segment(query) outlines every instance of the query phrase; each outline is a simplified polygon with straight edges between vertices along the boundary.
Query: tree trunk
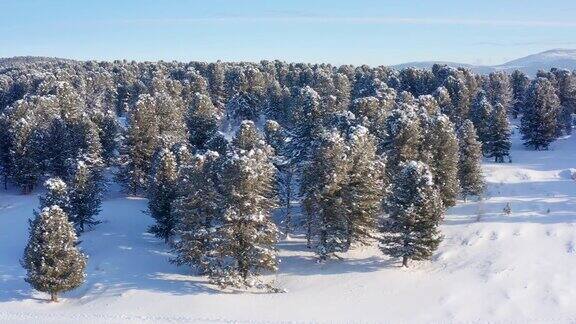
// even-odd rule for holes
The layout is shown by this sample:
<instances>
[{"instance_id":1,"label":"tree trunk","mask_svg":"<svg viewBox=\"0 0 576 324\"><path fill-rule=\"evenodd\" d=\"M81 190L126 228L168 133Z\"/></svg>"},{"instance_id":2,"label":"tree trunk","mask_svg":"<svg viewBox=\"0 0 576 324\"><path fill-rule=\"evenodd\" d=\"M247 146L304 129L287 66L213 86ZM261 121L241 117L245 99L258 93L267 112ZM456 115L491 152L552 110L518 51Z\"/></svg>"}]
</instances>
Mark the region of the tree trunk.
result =
<instances>
[{"instance_id":1,"label":"tree trunk","mask_svg":"<svg viewBox=\"0 0 576 324\"><path fill-rule=\"evenodd\" d=\"M56 292L51 292L50 294L51 296L51 300L49 301L54 302L58 302L58 297Z\"/></svg>"},{"instance_id":2,"label":"tree trunk","mask_svg":"<svg viewBox=\"0 0 576 324\"><path fill-rule=\"evenodd\" d=\"M402 266L407 268L408 266L408 256L403 256L402 262Z\"/></svg>"}]
</instances>

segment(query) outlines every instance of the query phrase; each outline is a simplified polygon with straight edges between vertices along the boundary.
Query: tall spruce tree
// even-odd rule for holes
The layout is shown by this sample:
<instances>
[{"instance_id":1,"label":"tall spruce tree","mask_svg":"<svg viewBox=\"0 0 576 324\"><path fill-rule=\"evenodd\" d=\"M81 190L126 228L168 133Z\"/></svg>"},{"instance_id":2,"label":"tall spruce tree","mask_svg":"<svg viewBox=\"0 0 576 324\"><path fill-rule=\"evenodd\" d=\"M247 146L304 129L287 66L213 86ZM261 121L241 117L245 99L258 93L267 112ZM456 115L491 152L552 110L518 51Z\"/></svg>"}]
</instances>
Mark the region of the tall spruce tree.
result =
<instances>
[{"instance_id":1,"label":"tall spruce tree","mask_svg":"<svg viewBox=\"0 0 576 324\"><path fill-rule=\"evenodd\" d=\"M271 271L276 271L278 265L276 245L278 231L271 219L271 213L276 204L274 185L274 167L271 160L273 150L263 139L252 121L243 121L232 143L232 151L226 156L220 180L222 184L224 199L223 221L217 232L217 241L216 252L220 257L217 267L213 267L210 275L212 282L224 287L228 286L243 287L262 286L257 277L262 270Z\"/></svg>"},{"instance_id":2,"label":"tall spruce tree","mask_svg":"<svg viewBox=\"0 0 576 324\"><path fill-rule=\"evenodd\" d=\"M378 218L380 216L382 199L384 192L384 186L385 180L384 173L385 167L384 162L377 154L377 150L375 138L369 133L368 129L362 126L357 126L352 129L349 139L348 167L349 173L346 180L343 191L343 203L346 210L347 217L347 239L346 244L347 248L356 243L367 244L377 230Z\"/></svg>"},{"instance_id":3,"label":"tall spruce tree","mask_svg":"<svg viewBox=\"0 0 576 324\"><path fill-rule=\"evenodd\" d=\"M189 142L195 150L205 150L208 142L217 132L219 118L216 107L212 103L209 96L198 93L197 92L193 97L192 102L187 113L186 120L189 137Z\"/></svg>"},{"instance_id":4,"label":"tall spruce tree","mask_svg":"<svg viewBox=\"0 0 576 324\"><path fill-rule=\"evenodd\" d=\"M560 109L560 103L553 84L546 78L539 77L533 81L528 91L521 121L520 129L522 133L522 137L525 146L531 147L536 150L545 149L556 139L558 126L557 122Z\"/></svg>"},{"instance_id":5,"label":"tall spruce tree","mask_svg":"<svg viewBox=\"0 0 576 324\"><path fill-rule=\"evenodd\" d=\"M321 260L325 259L337 252L341 252L347 250L348 220L343 198L349 166L347 159L347 149L345 140L338 131L334 130L323 134L313 153L311 161L305 168L301 185L301 193L303 197L303 206L306 214L308 247L312 247L312 237L317 237L316 249Z\"/></svg>"},{"instance_id":6,"label":"tall spruce tree","mask_svg":"<svg viewBox=\"0 0 576 324\"><path fill-rule=\"evenodd\" d=\"M121 149L119 172L117 173L117 177L131 193L137 193L148 187L148 176L151 170L154 153L159 141L159 127L154 107L154 99L149 95L142 95L136 104L134 108L129 111L129 125Z\"/></svg>"},{"instance_id":7,"label":"tall spruce tree","mask_svg":"<svg viewBox=\"0 0 576 324\"><path fill-rule=\"evenodd\" d=\"M495 158L495 162L504 162L504 155L509 157L511 145L511 132L507 117L506 110L501 104L496 104L490 118L490 127L489 125L490 133L486 145L486 156Z\"/></svg>"},{"instance_id":8,"label":"tall spruce tree","mask_svg":"<svg viewBox=\"0 0 576 324\"><path fill-rule=\"evenodd\" d=\"M42 210L31 223L29 233L30 237L21 262L27 273L25 280L36 290L49 293L53 302L57 302L59 293L71 290L81 285L85 279L86 257L76 248L77 238L73 226L68 220L68 216L60 207L53 205Z\"/></svg>"},{"instance_id":9,"label":"tall spruce tree","mask_svg":"<svg viewBox=\"0 0 576 324\"><path fill-rule=\"evenodd\" d=\"M561 107L558 117L558 134L571 134L573 121L572 118L572 114L576 112L576 76L574 73L567 70L560 70L554 69L551 71L555 74L557 92Z\"/></svg>"},{"instance_id":10,"label":"tall spruce tree","mask_svg":"<svg viewBox=\"0 0 576 324\"><path fill-rule=\"evenodd\" d=\"M386 200L385 208L388 214L381 227L382 235L380 248L384 254L394 257L401 257L403 266L407 267L409 260L422 260L429 259L437 248L442 239L438 229L439 224L443 217L444 209L439 192L434 184L431 172L426 164L416 161L409 161L402 163L401 168L392 181L392 187L390 195Z\"/></svg>"},{"instance_id":11,"label":"tall spruce tree","mask_svg":"<svg viewBox=\"0 0 576 324\"><path fill-rule=\"evenodd\" d=\"M291 138L286 130L278 123L272 120L267 120L265 127L265 136L268 143L274 149L275 153L274 164L277 170L277 189L280 206L284 209L284 214L282 221L284 235L287 237L291 234L293 224L292 215L292 208L291 204L295 194L293 188L295 177L296 167L290 156L289 143Z\"/></svg>"},{"instance_id":12,"label":"tall spruce tree","mask_svg":"<svg viewBox=\"0 0 576 324\"><path fill-rule=\"evenodd\" d=\"M459 142L459 171L458 173L462 196L466 199L466 197L471 195L476 196L480 196L484 189L485 185L481 170L482 152L481 143L478 141L476 131L473 124L470 120L466 120L460 128L458 132Z\"/></svg>"},{"instance_id":13,"label":"tall spruce tree","mask_svg":"<svg viewBox=\"0 0 576 324\"><path fill-rule=\"evenodd\" d=\"M90 228L100 223L95 217L100 212L102 189L99 177L87 164L82 161L78 161L73 177L69 191L70 209L70 216L79 234L83 233L87 227Z\"/></svg>"},{"instance_id":14,"label":"tall spruce tree","mask_svg":"<svg viewBox=\"0 0 576 324\"><path fill-rule=\"evenodd\" d=\"M178 196L173 205L173 212L176 219L175 234L176 238L173 251L176 257L171 261L178 265L188 265L194 268L201 274L218 274L219 257L217 249L218 238L217 229L223 224L222 213L222 196L218 189L219 185L217 174L220 156L216 152L208 151L202 155L196 154L190 163L181 169L178 182Z\"/></svg>"},{"instance_id":15,"label":"tall spruce tree","mask_svg":"<svg viewBox=\"0 0 576 324\"><path fill-rule=\"evenodd\" d=\"M428 134L431 150L430 168L443 203L447 208L455 205L459 193L460 187L458 175L459 147L453 124L446 115L439 114L432 117L431 128Z\"/></svg>"},{"instance_id":16,"label":"tall spruce tree","mask_svg":"<svg viewBox=\"0 0 576 324\"><path fill-rule=\"evenodd\" d=\"M45 208L50 207L55 205L60 207L68 216L70 221L74 221L73 220L70 214L71 209L72 209L70 201L69 188L67 184L63 180L59 178L51 178L46 180L44 184L46 191L43 195L39 197L40 210L43 210Z\"/></svg>"},{"instance_id":17,"label":"tall spruce tree","mask_svg":"<svg viewBox=\"0 0 576 324\"><path fill-rule=\"evenodd\" d=\"M173 204L177 196L177 175L178 170L174 154L169 149L161 149L158 153L156 157L148 191L148 204L149 212L156 223L149 228L149 232L164 240L166 243L172 237L176 222L173 210Z\"/></svg>"},{"instance_id":18,"label":"tall spruce tree","mask_svg":"<svg viewBox=\"0 0 576 324\"><path fill-rule=\"evenodd\" d=\"M493 107L499 104L503 106L505 112L508 112L512 104L513 100L513 93L511 83L508 74L499 71L490 73L488 77L487 92L488 97L490 102Z\"/></svg>"},{"instance_id":19,"label":"tall spruce tree","mask_svg":"<svg viewBox=\"0 0 576 324\"><path fill-rule=\"evenodd\" d=\"M386 138L384 142L385 151L387 155L387 174L390 176L396 173L401 163L410 160L417 160L420 155L420 149L422 142L423 133L420 124L420 120L417 114L417 107L409 104L402 104L391 112L386 121Z\"/></svg>"},{"instance_id":20,"label":"tall spruce tree","mask_svg":"<svg viewBox=\"0 0 576 324\"><path fill-rule=\"evenodd\" d=\"M490 135L492 131L490 128L490 119L492 115L493 107L489 100L487 95L485 91L481 90L478 93L472 104L470 115L470 120L473 122L479 138L483 145L483 152L486 153L487 144Z\"/></svg>"},{"instance_id":21,"label":"tall spruce tree","mask_svg":"<svg viewBox=\"0 0 576 324\"><path fill-rule=\"evenodd\" d=\"M511 113L513 118L517 118L522 111L525 100L525 96L528 88L530 84L530 80L522 71L516 70L510 75L510 79L512 90L512 104Z\"/></svg>"}]
</instances>

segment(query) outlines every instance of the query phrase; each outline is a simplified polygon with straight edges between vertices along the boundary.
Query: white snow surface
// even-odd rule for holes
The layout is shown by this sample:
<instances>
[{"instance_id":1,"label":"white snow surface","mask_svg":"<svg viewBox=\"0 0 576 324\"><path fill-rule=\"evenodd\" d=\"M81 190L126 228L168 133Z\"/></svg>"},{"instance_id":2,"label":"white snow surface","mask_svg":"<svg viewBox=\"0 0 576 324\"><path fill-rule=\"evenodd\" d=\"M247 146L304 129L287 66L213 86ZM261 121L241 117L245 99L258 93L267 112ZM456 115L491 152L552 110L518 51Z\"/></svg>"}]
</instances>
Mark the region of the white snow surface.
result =
<instances>
[{"instance_id":1,"label":"white snow surface","mask_svg":"<svg viewBox=\"0 0 576 324\"><path fill-rule=\"evenodd\" d=\"M308 322L358 322L413 323L434 322L575 323L576 316L576 183L571 176L576 165L576 136L563 138L554 143L549 151L534 152L524 149L514 134L513 163L497 164L486 162L484 169L489 186L486 200L461 202L449 211L441 228L445 238L431 261L413 263L409 269L400 268L398 260L383 257L376 247L358 248L345 255L345 259L318 263L312 252L306 249L302 237L295 235L279 244L281 261L279 273L267 277L288 292L280 294L223 292L207 284L204 278L191 275L187 268L174 266L168 262L170 254L165 244L145 232L152 219L140 211L146 209L146 200L128 197L112 191L104 202L101 217L105 222L81 237L84 252L89 255L86 283L78 289L63 295L60 303L48 303L46 294L33 291L23 279L25 273L19 263L27 238L27 221L37 204L37 195L23 196L13 191L0 193L0 323L71 323ZM511 203L512 213L506 216L502 211L507 203Z\"/></svg>"}]
</instances>

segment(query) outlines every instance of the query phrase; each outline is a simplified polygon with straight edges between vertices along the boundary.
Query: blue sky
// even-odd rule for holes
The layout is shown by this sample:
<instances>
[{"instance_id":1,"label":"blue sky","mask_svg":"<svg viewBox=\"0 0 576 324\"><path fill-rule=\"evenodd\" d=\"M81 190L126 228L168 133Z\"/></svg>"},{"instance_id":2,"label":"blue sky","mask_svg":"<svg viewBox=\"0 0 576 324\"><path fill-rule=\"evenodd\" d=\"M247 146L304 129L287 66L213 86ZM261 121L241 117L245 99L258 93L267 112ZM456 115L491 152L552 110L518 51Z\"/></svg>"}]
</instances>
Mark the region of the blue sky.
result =
<instances>
[{"instance_id":1,"label":"blue sky","mask_svg":"<svg viewBox=\"0 0 576 324\"><path fill-rule=\"evenodd\" d=\"M153 0L67 0L0 0L0 57L27 55L55 56L78 59L193 60L258 61L262 59L279 59L290 61L343 63L380 65L425 60L444 60L480 64L499 64L507 60L554 48L576 48L576 1L488 0L462 1L443 0L385 1L359 0L341 1L287 0L283 1L245 0Z\"/></svg>"}]
</instances>

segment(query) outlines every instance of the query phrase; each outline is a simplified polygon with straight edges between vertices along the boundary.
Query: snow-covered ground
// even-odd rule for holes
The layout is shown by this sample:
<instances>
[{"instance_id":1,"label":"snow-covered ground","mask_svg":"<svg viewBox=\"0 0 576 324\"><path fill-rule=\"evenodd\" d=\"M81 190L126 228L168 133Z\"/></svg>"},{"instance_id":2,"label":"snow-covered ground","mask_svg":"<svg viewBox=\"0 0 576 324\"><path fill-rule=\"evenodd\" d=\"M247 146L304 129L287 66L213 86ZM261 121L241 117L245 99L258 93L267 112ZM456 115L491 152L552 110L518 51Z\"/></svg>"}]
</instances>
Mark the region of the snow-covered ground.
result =
<instances>
[{"instance_id":1,"label":"snow-covered ground","mask_svg":"<svg viewBox=\"0 0 576 324\"><path fill-rule=\"evenodd\" d=\"M145 232L152 219L140 212L146 208L146 200L125 197L112 193L104 203L101 217L105 222L82 237L84 251L90 256L87 281L81 288L64 295L60 303L47 303L45 294L34 292L23 280L24 272L19 263L27 237L27 221L37 204L37 197L6 193L0 194L0 322L101 323L184 322L351 322L515 322L519 323L576 322L576 182L572 180L570 168L576 168L576 136L559 139L547 152L526 151L515 137L512 164L485 163L485 172L489 185L486 199L481 202L462 202L450 210L442 227L445 239L431 262L413 263L410 269L400 268L398 262L382 256L376 248L364 247L349 253L344 260L319 264L299 238L281 242L279 246L282 262L278 274L269 277L289 292L282 294L221 292L206 284L203 278L190 276L186 268L179 268L169 263L169 254L165 245ZM508 202L513 212L508 216L502 211Z\"/></svg>"}]
</instances>

